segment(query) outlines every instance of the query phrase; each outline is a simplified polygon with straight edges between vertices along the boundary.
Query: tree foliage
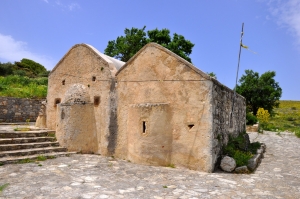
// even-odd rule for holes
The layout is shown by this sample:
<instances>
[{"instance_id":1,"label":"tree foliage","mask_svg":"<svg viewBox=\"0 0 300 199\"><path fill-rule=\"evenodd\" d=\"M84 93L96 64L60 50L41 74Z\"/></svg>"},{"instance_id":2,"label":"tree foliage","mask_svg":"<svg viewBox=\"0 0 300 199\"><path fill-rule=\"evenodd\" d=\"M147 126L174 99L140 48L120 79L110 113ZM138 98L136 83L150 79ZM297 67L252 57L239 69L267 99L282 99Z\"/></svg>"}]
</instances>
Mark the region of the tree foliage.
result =
<instances>
[{"instance_id":1,"label":"tree foliage","mask_svg":"<svg viewBox=\"0 0 300 199\"><path fill-rule=\"evenodd\" d=\"M34 61L29 59L23 58L22 60L18 62L14 62L14 64L10 63L11 62L3 63L0 62L0 76L17 75L21 76L36 77L40 77L42 76L47 77L49 73L44 66Z\"/></svg>"},{"instance_id":2,"label":"tree foliage","mask_svg":"<svg viewBox=\"0 0 300 199\"><path fill-rule=\"evenodd\" d=\"M213 72L207 72L208 75L215 79L217 79L217 77L215 73Z\"/></svg>"},{"instance_id":3,"label":"tree foliage","mask_svg":"<svg viewBox=\"0 0 300 199\"><path fill-rule=\"evenodd\" d=\"M251 70L246 70L244 75L239 80L240 85L236 86L236 91L240 94L246 98L247 112L253 112L254 115L256 115L259 108L267 110L271 114L274 107L278 107L280 98L282 94L282 90L279 85L279 83L274 80L276 74L274 71L270 71L263 73L260 77L259 73L255 72Z\"/></svg>"},{"instance_id":4,"label":"tree foliage","mask_svg":"<svg viewBox=\"0 0 300 199\"><path fill-rule=\"evenodd\" d=\"M155 42L161 45L183 58L190 62L192 61L189 56L192 52L192 48L194 47L194 44L184 38L184 36L174 33L172 38L168 29L164 29L160 30L156 29L147 31L147 34L145 31L146 25L141 29L136 28L126 29L124 30L125 36L120 36L115 40L109 41L104 53L109 56L114 57L121 60L125 62L129 60L133 56L145 45L150 42Z\"/></svg>"}]
</instances>

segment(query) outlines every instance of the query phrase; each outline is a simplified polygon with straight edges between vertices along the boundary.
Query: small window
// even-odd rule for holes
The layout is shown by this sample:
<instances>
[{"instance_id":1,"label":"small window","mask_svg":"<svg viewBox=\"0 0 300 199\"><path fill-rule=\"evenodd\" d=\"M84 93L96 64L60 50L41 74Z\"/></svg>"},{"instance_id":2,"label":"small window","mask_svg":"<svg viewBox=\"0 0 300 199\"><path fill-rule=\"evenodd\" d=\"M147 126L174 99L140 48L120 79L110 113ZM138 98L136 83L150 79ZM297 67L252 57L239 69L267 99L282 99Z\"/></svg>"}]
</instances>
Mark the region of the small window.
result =
<instances>
[{"instance_id":1,"label":"small window","mask_svg":"<svg viewBox=\"0 0 300 199\"><path fill-rule=\"evenodd\" d=\"M142 126L143 124L143 133L146 133L146 121L143 121Z\"/></svg>"},{"instance_id":2,"label":"small window","mask_svg":"<svg viewBox=\"0 0 300 199\"><path fill-rule=\"evenodd\" d=\"M56 108L57 104L59 104L61 102L61 98L55 98L54 105Z\"/></svg>"},{"instance_id":3,"label":"small window","mask_svg":"<svg viewBox=\"0 0 300 199\"><path fill-rule=\"evenodd\" d=\"M62 85L65 85L65 80L63 80L62 83Z\"/></svg>"},{"instance_id":4,"label":"small window","mask_svg":"<svg viewBox=\"0 0 300 199\"><path fill-rule=\"evenodd\" d=\"M100 103L100 96L94 96L94 106L98 106Z\"/></svg>"},{"instance_id":5,"label":"small window","mask_svg":"<svg viewBox=\"0 0 300 199\"><path fill-rule=\"evenodd\" d=\"M96 76L92 76L92 81L95 81L96 80Z\"/></svg>"}]
</instances>

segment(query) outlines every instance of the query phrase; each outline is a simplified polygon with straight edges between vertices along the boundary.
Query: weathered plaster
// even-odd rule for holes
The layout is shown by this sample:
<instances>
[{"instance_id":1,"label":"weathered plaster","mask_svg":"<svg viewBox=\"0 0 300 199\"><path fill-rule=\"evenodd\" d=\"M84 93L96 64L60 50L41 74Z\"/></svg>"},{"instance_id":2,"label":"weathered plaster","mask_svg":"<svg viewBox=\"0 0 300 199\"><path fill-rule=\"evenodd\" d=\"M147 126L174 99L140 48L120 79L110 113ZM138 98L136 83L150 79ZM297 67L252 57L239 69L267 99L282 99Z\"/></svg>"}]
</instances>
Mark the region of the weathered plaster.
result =
<instances>
[{"instance_id":1,"label":"weathered plaster","mask_svg":"<svg viewBox=\"0 0 300 199\"><path fill-rule=\"evenodd\" d=\"M113 96L111 88L114 87L115 82L114 80L114 76L117 70L123 62L117 61L117 60L113 62L114 59L102 54L89 45L83 44L79 44L72 47L67 53L59 62L49 75L48 91L47 98L47 127L51 129L56 130L58 124L57 111L58 107L56 103L57 99L62 103L65 99L65 94L70 87L77 83L79 83L85 86L89 94L91 103L95 103L95 99L98 99L99 104L93 106L97 135L96 137L98 145L98 154L108 155L108 143L113 141L109 138L113 131L117 128L110 119L116 117L110 115L114 113L115 105L112 104L111 96ZM83 114L81 117L85 117Z\"/></svg>"},{"instance_id":2,"label":"weathered plaster","mask_svg":"<svg viewBox=\"0 0 300 199\"><path fill-rule=\"evenodd\" d=\"M117 73L118 113L118 142L116 150L116 156L123 158L129 158L132 162L161 165L174 164L178 166L182 166L197 170L212 171L211 159L212 121L211 105L210 103L212 82L209 76L195 68L189 63L177 57L172 53L155 44L148 44ZM145 150L139 150L138 157L134 157L132 153L132 143L139 143L142 147L144 142L149 144L152 139L151 150L146 150L148 146L144 146ZM148 137L143 135L140 129L142 125L139 118L143 112L147 113L144 119L150 124ZM166 112L157 111L152 108L149 110L141 108L137 109L140 104L148 104L169 104L162 106ZM166 153L167 149L169 156L165 155L164 161L159 157ZM162 138L166 143L158 144ZM153 127L159 126L160 128L150 129ZM164 124L160 122L164 120ZM138 146L134 148L142 148ZM144 160L146 156L148 160Z\"/></svg>"}]
</instances>

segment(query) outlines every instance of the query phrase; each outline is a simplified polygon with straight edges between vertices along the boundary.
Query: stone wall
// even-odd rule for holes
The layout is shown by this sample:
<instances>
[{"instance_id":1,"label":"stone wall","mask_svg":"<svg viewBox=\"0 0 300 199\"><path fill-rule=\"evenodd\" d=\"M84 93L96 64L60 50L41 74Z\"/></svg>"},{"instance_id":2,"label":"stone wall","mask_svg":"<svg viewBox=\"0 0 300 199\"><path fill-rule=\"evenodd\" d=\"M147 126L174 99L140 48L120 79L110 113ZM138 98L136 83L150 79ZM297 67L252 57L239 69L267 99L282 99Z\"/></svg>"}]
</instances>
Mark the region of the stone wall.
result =
<instances>
[{"instance_id":1,"label":"stone wall","mask_svg":"<svg viewBox=\"0 0 300 199\"><path fill-rule=\"evenodd\" d=\"M27 119L30 119L31 122L36 121L39 111L41 107L41 102L45 100L46 99L34 99L20 98L4 97L0 97L0 122L26 122Z\"/></svg>"},{"instance_id":2,"label":"stone wall","mask_svg":"<svg viewBox=\"0 0 300 199\"><path fill-rule=\"evenodd\" d=\"M213 149L212 147L213 153L213 158L214 156L213 162L216 163L217 159L221 155L222 151L222 147L227 145L230 136L236 137L241 133L245 132L246 128L246 103L245 98L238 94L234 94L234 91L221 84L217 80L213 80L214 83L212 93L212 103L213 111L212 109L213 119Z\"/></svg>"}]
</instances>

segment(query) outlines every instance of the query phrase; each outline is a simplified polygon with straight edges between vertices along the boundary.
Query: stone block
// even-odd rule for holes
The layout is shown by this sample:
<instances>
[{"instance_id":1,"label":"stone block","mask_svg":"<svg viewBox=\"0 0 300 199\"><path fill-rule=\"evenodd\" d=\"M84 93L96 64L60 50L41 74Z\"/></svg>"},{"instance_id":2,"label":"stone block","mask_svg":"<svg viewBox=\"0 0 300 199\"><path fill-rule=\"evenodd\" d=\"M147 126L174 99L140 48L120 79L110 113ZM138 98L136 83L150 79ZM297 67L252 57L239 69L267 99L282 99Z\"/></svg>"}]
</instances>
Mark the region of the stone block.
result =
<instances>
[{"instance_id":1,"label":"stone block","mask_svg":"<svg viewBox=\"0 0 300 199\"><path fill-rule=\"evenodd\" d=\"M247 167L248 166L240 166L242 167L237 167L234 171L235 173L242 174L250 173L250 172Z\"/></svg>"},{"instance_id":2,"label":"stone block","mask_svg":"<svg viewBox=\"0 0 300 199\"><path fill-rule=\"evenodd\" d=\"M228 156L225 156L221 161L221 166L220 164L221 169L227 172L232 172L236 167L236 161L232 158Z\"/></svg>"},{"instance_id":3,"label":"stone block","mask_svg":"<svg viewBox=\"0 0 300 199\"><path fill-rule=\"evenodd\" d=\"M262 154L256 154L248 161L248 165L247 166L250 171L254 171L258 165L258 164L261 160L262 156Z\"/></svg>"}]
</instances>

